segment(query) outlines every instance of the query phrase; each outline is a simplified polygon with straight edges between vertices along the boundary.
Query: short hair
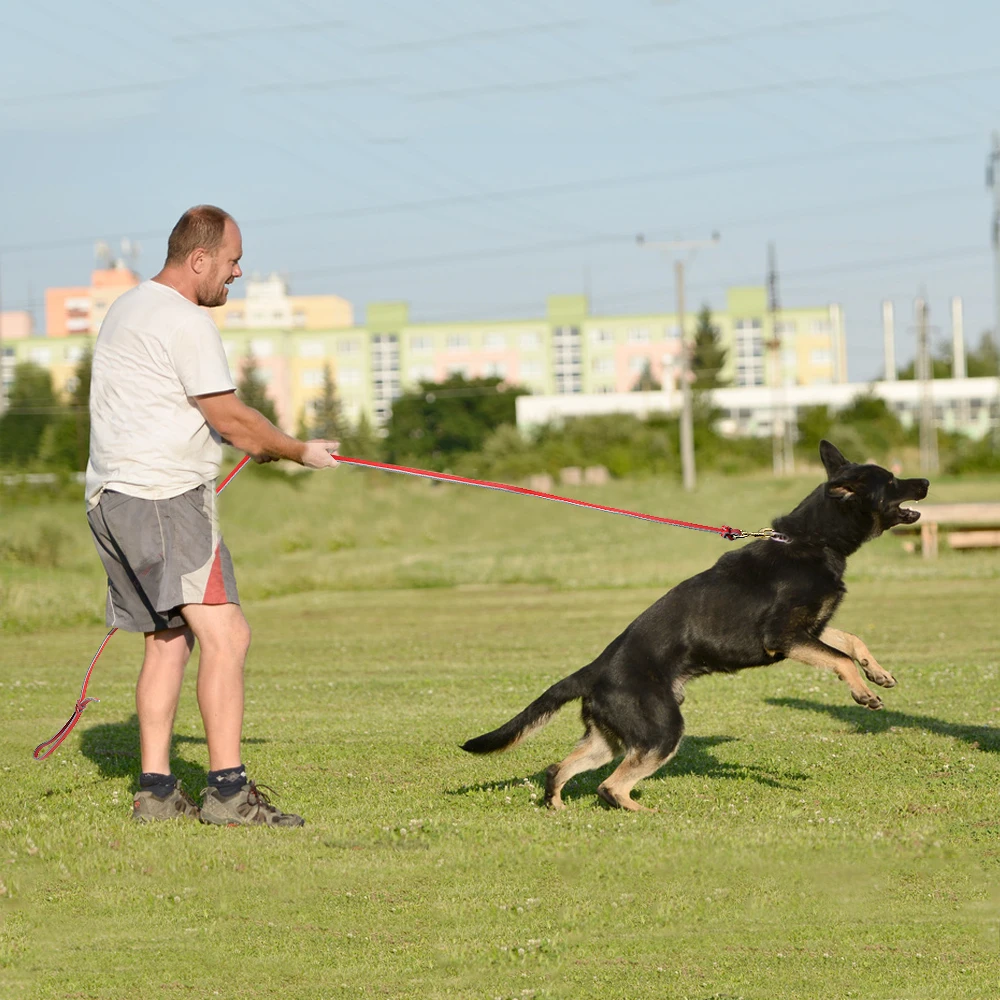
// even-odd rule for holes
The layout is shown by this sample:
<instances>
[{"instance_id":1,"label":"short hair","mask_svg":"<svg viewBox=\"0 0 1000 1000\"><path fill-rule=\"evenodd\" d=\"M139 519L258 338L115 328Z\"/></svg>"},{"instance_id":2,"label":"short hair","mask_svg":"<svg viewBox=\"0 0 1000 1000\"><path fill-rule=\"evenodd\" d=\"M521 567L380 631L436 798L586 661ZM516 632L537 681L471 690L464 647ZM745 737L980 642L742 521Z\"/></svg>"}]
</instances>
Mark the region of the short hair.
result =
<instances>
[{"instance_id":1,"label":"short hair","mask_svg":"<svg viewBox=\"0 0 1000 1000\"><path fill-rule=\"evenodd\" d=\"M226 220L236 223L230 214L215 206L209 205L199 205L191 208L184 213L175 225L169 236L166 261L167 265L183 263L193 251L200 248L210 252L216 250L223 242Z\"/></svg>"}]
</instances>

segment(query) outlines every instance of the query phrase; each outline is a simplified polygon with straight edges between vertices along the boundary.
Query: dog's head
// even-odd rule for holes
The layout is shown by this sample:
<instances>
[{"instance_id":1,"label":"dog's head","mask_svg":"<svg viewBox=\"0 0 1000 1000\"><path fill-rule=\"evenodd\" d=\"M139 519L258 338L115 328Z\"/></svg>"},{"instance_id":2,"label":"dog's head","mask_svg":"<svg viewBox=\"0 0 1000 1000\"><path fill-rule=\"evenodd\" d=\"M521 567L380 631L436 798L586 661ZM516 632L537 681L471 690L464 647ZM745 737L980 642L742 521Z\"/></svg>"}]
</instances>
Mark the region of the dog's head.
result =
<instances>
[{"instance_id":1,"label":"dog's head","mask_svg":"<svg viewBox=\"0 0 1000 1000\"><path fill-rule=\"evenodd\" d=\"M921 478L900 480L890 471L874 464L856 464L848 461L833 444L823 439L820 445L820 455L828 476L825 486L826 496L855 509L860 514L870 516L873 520L871 538L897 525L915 523L920 517L919 511L901 504L922 500L928 495L929 481Z\"/></svg>"}]
</instances>

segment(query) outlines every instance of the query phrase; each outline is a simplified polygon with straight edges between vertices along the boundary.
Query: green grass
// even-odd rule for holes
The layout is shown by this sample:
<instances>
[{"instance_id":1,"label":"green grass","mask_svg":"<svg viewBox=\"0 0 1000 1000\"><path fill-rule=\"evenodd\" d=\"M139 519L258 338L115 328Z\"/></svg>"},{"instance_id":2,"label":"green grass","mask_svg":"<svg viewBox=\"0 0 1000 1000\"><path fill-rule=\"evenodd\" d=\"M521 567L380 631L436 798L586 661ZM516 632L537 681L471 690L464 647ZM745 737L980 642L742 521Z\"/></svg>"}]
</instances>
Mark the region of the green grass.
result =
<instances>
[{"instance_id":1,"label":"green grass","mask_svg":"<svg viewBox=\"0 0 1000 1000\"><path fill-rule=\"evenodd\" d=\"M504 721L552 681L585 662L667 586L704 567L730 545L717 538L468 488L430 486L341 470L290 481L243 473L223 498L224 524L255 636L249 662L246 761L308 825L299 831L133 826L127 817L139 759L132 698L141 640L119 632L101 659L90 691L100 697L53 759L36 765L29 751L63 722L101 636L103 585L78 503L55 502L1 509L0 633L0 997L321 997L900 998L993 998L1000 982L1000 657L997 553L945 553L934 563L905 554L894 537L873 542L854 558L839 626L859 633L899 681L881 713L866 712L832 676L794 664L697 681L688 688L686 737L675 761L636 793L657 814L634 817L601 808L593 793L607 769L571 781L561 815L540 808L544 766L566 754L581 728L573 705L530 741L503 756L471 758L457 744ZM576 495L672 517L757 528L801 497L811 483L711 480L692 498L665 481L628 482ZM191 683L178 717L174 767L190 789L202 788L207 758ZM999 484L985 480L935 484L934 501L994 497Z\"/></svg>"}]
</instances>

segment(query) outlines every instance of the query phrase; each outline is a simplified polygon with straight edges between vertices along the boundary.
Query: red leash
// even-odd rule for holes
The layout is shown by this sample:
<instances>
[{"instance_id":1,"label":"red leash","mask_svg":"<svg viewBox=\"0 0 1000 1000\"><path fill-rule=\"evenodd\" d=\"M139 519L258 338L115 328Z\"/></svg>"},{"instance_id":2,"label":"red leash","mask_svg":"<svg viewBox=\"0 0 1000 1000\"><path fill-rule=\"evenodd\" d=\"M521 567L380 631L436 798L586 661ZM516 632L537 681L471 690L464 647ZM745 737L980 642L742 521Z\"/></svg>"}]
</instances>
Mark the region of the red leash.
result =
<instances>
[{"instance_id":1,"label":"red leash","mask_svg":"<svg viewBox=\"0 0 1000 1000\"><path fill-rule=\"evenodd\" d=\"M627 516L662 524L715 533L728 540L735 540L748 536L739 530L725 525L717 527L664 518L656 516L592 503L501 483L471 479L452 475L336 455L337 461L366 467L442 481L459 483L554 501L595 510Z\"/></svg>"},{"instance_id":2,"label":"red leash","mask_svg":"<svg viewBox=\"0 0 1000 1000\"><path fill-rule=\"evenodd\" d=\"M771 528L760 532L744 532L726 525L716 527L665 518L618 508L589 503L584 501L491 481L483 481L441 473L344 456L335 455L337 462L441 481L458 483L564 503L576 506L635 518L656 523L714 533L729 541L771 534ZM117 628L111 628L94 657L87 672L73 714L55 736L35 748L33 755L35 760L44 760L51 755L72 731L88 704L100 699L85 696L95 664ZM250 456L245 456L223 480L216 489L216 494L221 493L242 468L250 461Z\"/></svg>"}]
</instances>

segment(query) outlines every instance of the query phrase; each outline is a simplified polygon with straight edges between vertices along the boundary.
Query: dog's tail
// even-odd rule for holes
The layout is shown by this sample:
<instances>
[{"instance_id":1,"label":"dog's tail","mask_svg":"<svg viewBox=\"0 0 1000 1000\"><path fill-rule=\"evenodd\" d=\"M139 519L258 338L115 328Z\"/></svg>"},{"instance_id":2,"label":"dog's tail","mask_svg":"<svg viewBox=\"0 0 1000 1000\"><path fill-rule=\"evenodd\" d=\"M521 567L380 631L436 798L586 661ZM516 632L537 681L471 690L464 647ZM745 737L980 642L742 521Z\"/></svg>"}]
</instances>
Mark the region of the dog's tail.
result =
<instances>
[{"instance_id":1,"label":"dog's tail","mask_svg":"<svg viewBox=\"0 0 1000 1000\"><path fill-rule=\"evenodd\" d=\"M467 741L461 748L469 753L484 754L507 750L546 725L553 715L566 703L587 693L591 687L591 664L556 683L512 719L497 729Z\"/></svg>"}]
</instances>

